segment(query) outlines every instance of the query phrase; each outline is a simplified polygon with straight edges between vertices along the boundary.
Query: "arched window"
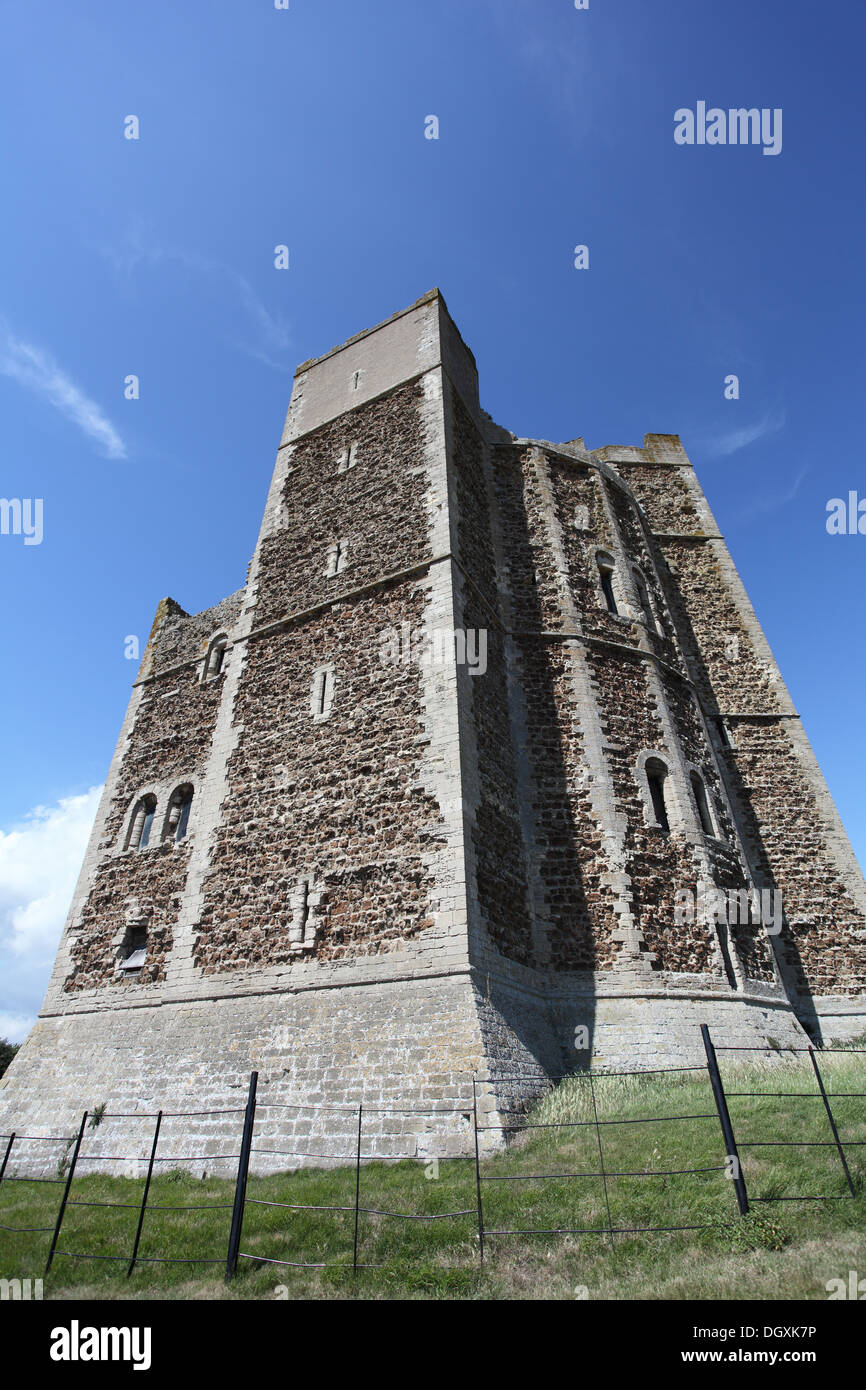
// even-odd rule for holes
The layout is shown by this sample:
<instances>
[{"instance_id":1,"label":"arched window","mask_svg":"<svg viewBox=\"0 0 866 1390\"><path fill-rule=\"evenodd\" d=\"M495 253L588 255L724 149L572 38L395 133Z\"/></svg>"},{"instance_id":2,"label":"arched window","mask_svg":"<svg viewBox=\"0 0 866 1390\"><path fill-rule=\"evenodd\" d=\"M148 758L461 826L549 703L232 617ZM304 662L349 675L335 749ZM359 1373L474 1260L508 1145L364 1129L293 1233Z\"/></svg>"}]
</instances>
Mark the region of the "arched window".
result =
<instances>
[{"instance_id":1,"label":"arched window","mask_svg":"<svg viewBox=\"0 0 866 1390\"><path fill-rule=\"evenodd\" d=\"M615 567L615 562L611 556L605 552L597 552L596 559L599 575L601 591L608 611L614 614L619 614L614 591L613 579Z\"/></svg>"},{"instance_id":2,"label":"arched window","mask_svg":"<svg viewBox=\"0 0 866 1390\"><path fill-rule=\"evenodd\" d=\"M703 780L699 774L693 771L690 775L691 785L697 808L702 831L706 834L711 836L715 834L713 822L710 810L705 786Z\"/></svg>"},{"instance_id":3,"label":"arched window","mask_svg":"<svg viewBox=\"0 0 866 1390\"><path fill-rule=\"evenodd\" d=\"M665 784L668 770L663 762L657 758L651 758L646 761L645 769L656 826L667 832L670 828L665 791Z\"/></svg>"},{"instance_id":4,"label":"arched window","mask_svg":"<svg viewBox=\"0 0 866 1390\"><path fill-rule=\"evenodd\" d=\"M209 679L217 677L223 672L228 643L226 635L222 634L213 639L209 648L206 660L204 678Z\"/></svg>"},{"instance_id":5,"label":"arched window","mask_svg":"<svg viewBox=\"0 0 866 1390\"><path fill-rule=\"evenodd\" d=\"M172 840L179 842L184 839L187 833L188 824L193 795L193 789L191 785L185 784L173 791L170 801L162 836L163 841Z\"/></svg>"},{"instance_id":6,"label":"arched window","mask_svg":"<svg viewBox=\"0 0 866 1390\"><path fill-rule=\"evenodd\" d=\"M136 805L131 819L129 832L126 845L126 849L142 849L148 845L153 824L157 804L155 796L148 794L141 798Z\"/></svg>"}]
</instances>

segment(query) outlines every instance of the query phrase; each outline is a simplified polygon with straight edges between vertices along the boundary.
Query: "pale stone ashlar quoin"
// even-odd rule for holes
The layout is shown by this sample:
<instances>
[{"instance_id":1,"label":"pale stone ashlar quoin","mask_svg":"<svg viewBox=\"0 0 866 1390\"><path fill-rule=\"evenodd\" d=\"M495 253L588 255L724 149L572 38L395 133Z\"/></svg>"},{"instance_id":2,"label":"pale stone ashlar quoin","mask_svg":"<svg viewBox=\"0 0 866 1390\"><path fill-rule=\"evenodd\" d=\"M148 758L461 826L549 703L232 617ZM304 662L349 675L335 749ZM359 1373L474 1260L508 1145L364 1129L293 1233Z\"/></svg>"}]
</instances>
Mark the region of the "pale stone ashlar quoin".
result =
<instances>
[{"instance_id":1,"label":"pale stone ashlar quoin","mask_svg":"<svg viewBox=\"0 0 866 1390\"><path fill-rule=\"evenodd\" d=\"M840 820L765 638L678 435L648 434L639 448L517 438L480 409L476 366L437 290L297 371L260 534L245 586L210 610L190 616L171 598L160 602L126 715L40 1018L0 1084L0 1131L66 1133L87 1106L119 1112L242 1107L252 1068L265 1096L308 1105L366 1104L375 1152L425 1155L471 1149L471 1075L494 1078L481 1089L490 1116L526 1102L551 1078L585 1065L628 1069L701 1062L700 1023L721 1043L795 1046L854 1037L866 1026L866 888ZM484 673L443 643L443 661L382 661L382 634L405 631L486 633ZM769 931L758 913L676 913L683 894L715 888L783 904ZM186 1119L183 1142L236 1152L238 1119L211 1122ZM339 1112L317 1141L269 1146L351 1154ZM376 1105L455 1109L437 1129L424 1117L376 1118ZM275 1136L310 1134L311 1112L272 1110ZM123 1137L106 1121L87 1141L118 1155ZM126 1140L142 1145L142 1128L130 1120Z\"/></svg>"}]
</instances>

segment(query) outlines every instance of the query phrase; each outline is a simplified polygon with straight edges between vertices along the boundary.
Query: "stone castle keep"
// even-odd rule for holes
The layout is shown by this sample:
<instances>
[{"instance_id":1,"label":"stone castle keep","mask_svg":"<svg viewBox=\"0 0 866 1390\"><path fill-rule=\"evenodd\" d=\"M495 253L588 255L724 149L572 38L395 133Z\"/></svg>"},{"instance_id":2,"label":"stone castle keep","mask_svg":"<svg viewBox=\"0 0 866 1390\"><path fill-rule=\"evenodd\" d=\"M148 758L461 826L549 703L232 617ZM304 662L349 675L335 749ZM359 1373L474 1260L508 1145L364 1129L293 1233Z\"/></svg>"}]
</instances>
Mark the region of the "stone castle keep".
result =
<instances>
[{"instance_id":1,"label":"stone castle keep","mask_svg":"<svg viewBox=\"0 0 866 1390\"><path fill-rule=\"evenodd\" d=\"M678 436L647 434L643 447L602 447L516 438L480 410L475 362L437 292L298 370L259 537L245 586L210 610L190 616L169 598L160 603L120 736L41 1016L0 1086L0 1130L67 1125L86 1107L188 1109L243 1102L249 1073L304 1102L464 1102L474 1074L509 1077L488 1091L491 1108L581 1064L634 1068L700 1060L699 1023L709 1023L718 1042L795 1044L852 1037L866 1029L866 887L841 823L779 672ZM462 660L452 637L437 660L385 660L383 633L486 633L486 669ZM684 914L678 906L703 885L782 905L770 928L757 911Z\"/></svg>"}]
</instances>

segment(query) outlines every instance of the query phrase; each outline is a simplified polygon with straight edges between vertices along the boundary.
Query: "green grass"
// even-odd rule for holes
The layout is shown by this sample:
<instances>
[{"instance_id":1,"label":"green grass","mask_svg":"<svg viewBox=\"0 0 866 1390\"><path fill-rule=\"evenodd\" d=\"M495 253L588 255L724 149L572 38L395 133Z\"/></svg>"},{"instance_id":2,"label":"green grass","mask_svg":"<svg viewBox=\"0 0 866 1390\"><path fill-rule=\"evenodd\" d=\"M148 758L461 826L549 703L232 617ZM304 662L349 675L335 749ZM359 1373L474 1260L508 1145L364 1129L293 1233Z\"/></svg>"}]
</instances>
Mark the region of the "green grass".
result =
<instances>
[{"instance_id":1,"label":"green grass","mask_svg":"<svg viewBox=\"0 0 866 1390\"><path fill-rule=\"evenodd\" d=\"M721 1134L707 1075L688 1073L646 1077L595 1077L593 1087L599 1121L676 1117L646 1124L601 1124L606 1180L561 1175L599 1172L599 1143L588 1078L570 1078L539 1103L528 1119L540 1128L523 1130L507 1150L482 1162L486 1261L480 1266L474 1162L440 1162L438 1179L424 1162L366 1163L361 1174L360 1207L432 1217L457 1211L468 1215L412 1222L362 1211L359 1223L359 1263L370 1266L353 1273L354 1169L311 1169L249 1180L242 1249L252 1255L327 1267L297 1270L243 1259L232 1285L222 1283L234 1186L225 1180L199 1179L177 1169L153 1180L137 1270L126 1279L143 1182L95 1175L73 1180L73 1201L130 1203L112 1210L70 1204L58 1248L122 1257L117 1260L75 1260L59 1253L44 1286L47 1298L406 1298L825 1299L827 1280L865 1271L866 1147L846 1151L858 1196L853 1200L759 1202L814 1193L843 1199L848 1189L835 1147L748 1148L747 1140L833 1140L808 1060L741 1064L721 1063L752 1205L749 1216L739 1217L732 1182L719 1170L725 1162ZM18 1181L0 1186L0 1223L23 1226L53 1226L62 1187ZM51 1235L0 1232L0 1278L41 1276ZM823 1053L819 1061L830 1093L866 1091L866 1057ZM843 1139L866 1141L866 1100L852 1096L831 1101ZM350 1208L336 1212L288 1211L263 1202ZM156 1256L217 1261L199 1265L147 1263ZM530 1228L553 1234L492 1235L497 1230ZM738 1091L774 1091L769 1098L732 1095ZM649 1175L678 1169L704 1169L696 1174ZM646 1226L695 1229L646 1232ZM785 1097L790 1091L807 1092L809 1099ZM210 1211L181 1210L212 1203Z\"/></svg>"}]
</instances>

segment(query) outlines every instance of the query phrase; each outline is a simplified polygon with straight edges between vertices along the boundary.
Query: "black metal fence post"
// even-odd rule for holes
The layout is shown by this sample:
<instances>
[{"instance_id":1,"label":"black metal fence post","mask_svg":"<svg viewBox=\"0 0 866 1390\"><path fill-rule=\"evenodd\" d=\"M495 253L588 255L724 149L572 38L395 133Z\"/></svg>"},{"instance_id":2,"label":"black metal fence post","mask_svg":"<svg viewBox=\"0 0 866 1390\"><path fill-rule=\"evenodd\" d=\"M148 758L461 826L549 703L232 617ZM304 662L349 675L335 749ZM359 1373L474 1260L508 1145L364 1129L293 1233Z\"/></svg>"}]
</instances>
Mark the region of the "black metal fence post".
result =
<instances>
[{"instance_id":1,"label":"black metal fence post","mask_svg":"<svg viewBox=\"0 0 866 1390\"><path fill-rule=\"evenodd\" d=\"M163 1114L161 1109L158 1114L146 1177L145 1184L133 1249L126 1277L131 1277L135 1265L142 1233L145 1211L151 1183L156 1151L159 1137Z\"/></svg>"},{"instance_id":2,"label":"black metal fence post","mask_svg":"<svg viewBox=\"0 0 866 1390\"><path fill-rule=\"evenodd\" d=\"M741 1216L747 1214L749 1208L747 1190L729 1113L723 1084L714 1048L707 1024L701 1024L701 1033L705 1048L709 1075L723 1134L727 1157L734 1162L733 1181Z\"/></svg>"},{"instance_id":3,"label":"black metal fence post","mask_svg":"<svg viewBox=\"0 0 866 1390\"><path fill-rule=\"evenodd\" d=\"M478 1123L477 1096L477 1085L475 1076L473 1076L473 1110L475 1165L476 1185L477 1214L480 1256L480 1264L484 1264L484 1230L481 1188Z\"/></svg>"},{"instance_id":4,"label":"black metal fence post","mask_svg":"<svg viewBox=\"0 0 866 1390\"><path fill-rule=\"evenodd\" d=\"M62 1224L81 1145L89 1112L85 1111L83 1115L71 1158L68 1174L47 1260L45 1274L49 1272L52 1264Z\"/></svg>"},{"instance_id":5,"label":"black metal fence post","mask_svg":"<svg viewBox=\"0 0 866 1390\"><path fill-rule=\"evenodd\" d=\"M357 1274L358 1262L359 1218L360 1178L362 1135L362 1104L359 1104L356 1155L355 1188L354 1223L353 1248L353 1272Z\"/></svg>"},{"instance_id":6,"label":"black metal fence post","mask_svg":"<svg viewBox=\"0 0 866 1390\"><path fill-rule=\"evenodd\" d=\"M226 1283L230 1281L236 1271L243 1221L247 1181L255 1116L258 1072L252 1071L250 1078L248 1098L245 1114L243 1133L239 1159L225 1277Z\"/></svg>"},{"instance_id":7,"label":"black metal fence post","mask_svg":"<svg viewBox=\"0 0 866 1390\"><path fill-rule=\"evenodd\" d=\"M607 1183L607 1177L605 1172L601 1134L596 1103L592 1071L591 1066L588 1072L599 1155L600 1171L602 1177L604 1197L607 1211L609 1232L612 1251L616 1251Z\"/></svg>"},{"instance_id":8,"label":"black metal fence post","mask_svg":"<svg viewBox=\"0 0 866 1390\"><path fill-rule=\"evenodd\" d=\"M816 1077L833 1136L852 1197L856 1195L855 1189L845 1156L843 1147L840 1140L835 1122L813 1048L809 1045L808 1052Z\"/></svg>"},{"instance_id":9,"label":"black metal fence post","mask_svg":"<svg viewBox=\"0 0 866 1390\"><path fill-rule=\"evenodd\" d=\"M9 1137L9 1141L6 1147L2 1163L0 1166L0 1182L2 1182L14 1142L16 1135L14 1131Z\"/></svg>"}]
</instances>

